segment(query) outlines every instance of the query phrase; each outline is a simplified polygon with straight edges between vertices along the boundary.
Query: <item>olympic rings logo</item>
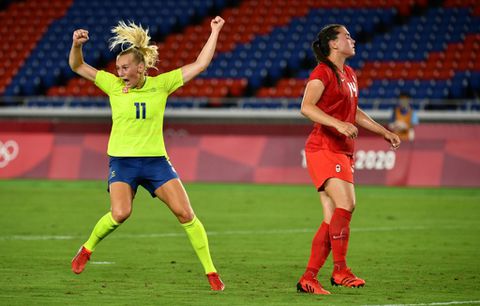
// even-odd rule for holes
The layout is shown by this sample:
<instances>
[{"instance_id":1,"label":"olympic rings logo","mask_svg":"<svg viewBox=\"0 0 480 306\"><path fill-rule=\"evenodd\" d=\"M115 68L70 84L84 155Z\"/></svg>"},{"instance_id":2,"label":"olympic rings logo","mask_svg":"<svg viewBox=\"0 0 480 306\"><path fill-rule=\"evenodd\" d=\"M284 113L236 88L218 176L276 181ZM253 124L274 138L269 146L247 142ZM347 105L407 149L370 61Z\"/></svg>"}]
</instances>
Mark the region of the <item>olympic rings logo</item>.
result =
<instances>
[{"instance_id":1,"label":"olympic rings logo","mask_svg":"<svg viewBox=\"0 0 480 306\"><path fill-rule=\"evenodd\" d=\"M13 140L9 140L4 143L3 144L0 140L0 168L4 168L5 167L13 160L17 157L19 151L19 147L17 143Z\"/></svg>"}]
</instances>

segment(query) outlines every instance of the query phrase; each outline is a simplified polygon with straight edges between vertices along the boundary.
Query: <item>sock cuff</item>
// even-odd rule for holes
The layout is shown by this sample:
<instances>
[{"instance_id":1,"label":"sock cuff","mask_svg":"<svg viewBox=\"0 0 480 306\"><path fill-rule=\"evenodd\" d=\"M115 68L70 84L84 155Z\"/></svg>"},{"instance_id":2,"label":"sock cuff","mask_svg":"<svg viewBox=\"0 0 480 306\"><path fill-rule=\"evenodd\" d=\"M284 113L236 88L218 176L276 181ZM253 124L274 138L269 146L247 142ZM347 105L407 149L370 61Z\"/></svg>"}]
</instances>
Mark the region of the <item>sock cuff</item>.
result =
<instances>
[{"instance_id":1,"label":"sock cuff","mask_svg":"<svg viewBox=\"0 0 480 306\"><path fill-rule=\"evenodd\" d=\"M349 211L345 209L341 208L335 208L334 214L337 214L345 218L350 221L352 216L352 212Z\"/></svg>"},{"instance_id":2,"label":"sock cuff","mask_svg":"<svg viewBox=\"0 0 480 306\"><path fill-rule=\"evenodd\" d=\"M319 271L319 269L315 267L307 267L305 272L304 275L305 276L310 276L314 278L316 277Z\"/></svg>"},{"instance_id":3,"label":"sock cuff","mask_svg":"<svg viewBox=\"0 0 480 306\"><path fill-rule=\"evenodd\" d=\"M181 223L181 225L185 228L187 228L193 226L198 220L198 219L195 215L194 218L190 221L185 223Z\"/></svg>"},{"instance_id":4,"label":"sock cuff","mask_svg":"<svg viewBox=\"0 0 480 306\"><path fill-rule=\"evenodd\" d=\"M120 223L119 223L116 221L115 221L111 212L109 212L108 215L113 225L116 226L120 225Z\"/></svg>"}]
</instances>

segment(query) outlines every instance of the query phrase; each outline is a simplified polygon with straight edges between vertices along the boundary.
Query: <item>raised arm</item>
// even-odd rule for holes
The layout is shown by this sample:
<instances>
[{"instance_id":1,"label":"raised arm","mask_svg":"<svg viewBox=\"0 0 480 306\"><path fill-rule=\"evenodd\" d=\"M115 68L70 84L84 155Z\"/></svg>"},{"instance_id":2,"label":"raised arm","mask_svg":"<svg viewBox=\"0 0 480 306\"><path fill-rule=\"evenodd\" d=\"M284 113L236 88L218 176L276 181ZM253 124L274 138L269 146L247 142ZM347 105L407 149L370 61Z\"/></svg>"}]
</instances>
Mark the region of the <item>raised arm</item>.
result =
<instances>
[{"instance_id":1,"label":"raised arm","mask_svg":"<svg viewBox=\"0 0 480 306\"><path fill-rule=\"evenodd\" d=\"M334 128L340 133L350 138L356 138L358 134L358 129L352 124L348 122L341 121L327 114L315 105L322 95L325 88L324 84L320 80L314 79L316 80L310 80L307 84L303 98L301 108L301 113L306 117L312 121L318 123L322 125L329 126Z\"/></svg>"},{"instance_id":2,"label":"raised arm","mask_svg":"<svg viewBox=\"0 0 480 306\"><path fill-rule=\"evenodd\" d=\"M188 82L199 74L207 68L211 61L213 57L217 42L219 33L225 22L221 17L217 16L211 22L211 33L209 38L206 43L202 49L195 62L186 65L181 67L183 79L184 83Z\"/></svg>"},{"instance_id":3,"label":"raised arm","mask_svg":"<svg viewBox=\"0 0 480 306\"><path fill-rule=\"evenodd\" d=\"M72 70L81 76L91 81L95 81L96 74L98 70L84 62L83 54L82 49L83 44L87 42L89 39L88 35L88 31L82 29L74 30L73 36L73 40L71 49L69 55L69 64Z\"/></svg>"},{"instance_id":4,"label":"raised arm","mask_svg":"<svg viewBox=\"0 0 480 306\"><path fill-rule=\"evenodd\" d=\"M357 108L356 119L356 123L360 126L381 136L392 145L392 149L397 149L400 145L401 141L397 135L391 132L381 125L375 121L367 114L359 108Z\"/></svg>"}]
</instances>

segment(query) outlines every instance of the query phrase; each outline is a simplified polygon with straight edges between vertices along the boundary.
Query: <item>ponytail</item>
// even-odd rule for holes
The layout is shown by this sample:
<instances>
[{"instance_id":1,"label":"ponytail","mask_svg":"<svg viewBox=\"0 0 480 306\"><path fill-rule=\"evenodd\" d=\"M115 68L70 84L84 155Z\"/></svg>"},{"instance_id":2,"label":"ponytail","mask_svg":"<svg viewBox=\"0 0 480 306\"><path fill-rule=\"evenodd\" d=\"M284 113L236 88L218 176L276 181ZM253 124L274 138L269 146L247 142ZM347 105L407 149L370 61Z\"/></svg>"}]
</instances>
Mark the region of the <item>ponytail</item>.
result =
<instances>
[{"instance_id":1,"label":"ponytail","mask_svg":"<svg viewBox=\"0 0 480 306\"><path fill-rule=\"evenodd\" d=\"M316 40L312 43L312 49L316 58L318 63L323 63L329 67L334 73L337 79L338 84L342 83L341 82L337 67L333 63L333 62L329 60L328 56L330 55L330 48L329 41L337 39L338 33L338 28L345 26L337 24L330 24L321 29L318 35Z\"/></svg>"},{"instance_id":2,"label":"ponytail","mask_svg":"<svg viewBox=\"0 0 480 306\"><path fill-rule=\"evenodd\" d=\"M132 53L137 62L144 62L146 69L151 68L156 69L156 64L158 60L158 51L156 45L149 45L151 37L149 35L149 30L141 28L141 25L137 25L130 21L127 25L124 21L120 21L117 26L110 31L115 34L110 40L110 50L113 50L116 46L121 45L121 51L118 56L122 55ZM127 48L124 48L125 44Z\"/></svg>"}]
</instances>

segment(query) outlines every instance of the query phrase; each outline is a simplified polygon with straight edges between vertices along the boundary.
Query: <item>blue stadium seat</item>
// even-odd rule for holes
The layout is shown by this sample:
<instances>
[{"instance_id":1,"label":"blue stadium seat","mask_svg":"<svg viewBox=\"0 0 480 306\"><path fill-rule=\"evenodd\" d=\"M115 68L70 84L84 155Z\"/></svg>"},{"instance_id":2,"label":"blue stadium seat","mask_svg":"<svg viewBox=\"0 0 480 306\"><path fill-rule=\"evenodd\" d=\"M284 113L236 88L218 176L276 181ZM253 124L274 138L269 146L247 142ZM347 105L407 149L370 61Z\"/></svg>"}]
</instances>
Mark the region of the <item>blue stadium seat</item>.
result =
<instances>
[{"instance_id":1,"label":"blue stadium seat","mask_svg":"<svg viewBox=\"0 0 480 306\"><path fill-rule=\"evenodd\" d=\"M291 77L306 79L316 61L311 50L311 43L326 23L345 23L354 37L364 37L356 43L357 55L347 62L356 69L361 69L365 63L390 61L415 63L426 61L431 52L445 51L450 44L464 41L466 35L480 32L480 17L472 14L472 8L449 8L441 7L428 7L418 15L412 15L399 25L396 17L399 12L394 8L311 8L306 15L293 18L289 23L273 28L272 32L256 36L249 43L237 43L234 49L228 52L218 53L208 70L202 74L200 78L247 78L250 92L254 92L262 86L274 84L282 78ZM161 37L205 19L213 12L219 12L236 1L222 0L179 0L173 1L157 0L135 2L124 0L76 0L65 16L53 22L32 53L6 90L4 95L41 95L50 87L63 83L74 76L67 62L72 30L85 26L91 33L91 40L84 49L86 61L95 66L101 67L115 58L115 52L108 51L108 40L111 34L109 29L121 19L130 19L150 27L151 36ZM439 80L435 83L424 80L418 82L389 80L383 83L375 81L369 88L362 89L361 96L372 98L396 98L400 91L407 91L414 97L427 99L462 98L474 92L480 94L480 72L469 70L464 76L459 70L448 84L446 80Z\"/></svg>"},{"instance_id":2,"label":"blue stadium seat","mask_svg":"<svg viewBox=\"0 0 480 306\"><path fill-rule=\"evenodd\" d=\"M193 21L194 17L203 18L215 7L219 9L226 5L225 1L217 0L198 1L182 0L171 1L153 0L146 2L135 2L120 0L75 0L65 16L53 22L26 62L32 63L41 62L41 66L47 61L52 61L59 64L67 62L72 33L76 28L87 28L90 32L90 42L84 46L84 53L86 62L97 67L115 58L115 53L108 51L107 42L111 34L110 29L120 20L131 20L149 27L151 36L164 35L171 32L174 27L184 27ZM15 89L5 91L9 93L18 93L18 85L21 89L19 93L31 95L42 94L44 89L58 83L60 79L65 80L74 76L69 67L62 64L59 71L54 69L41 73L42 82L24 80L25 75L24 71L30 67L37 68L34 66L24 65L25 69L21 69L9 86Z\"/></svg>"}]
</instances>

